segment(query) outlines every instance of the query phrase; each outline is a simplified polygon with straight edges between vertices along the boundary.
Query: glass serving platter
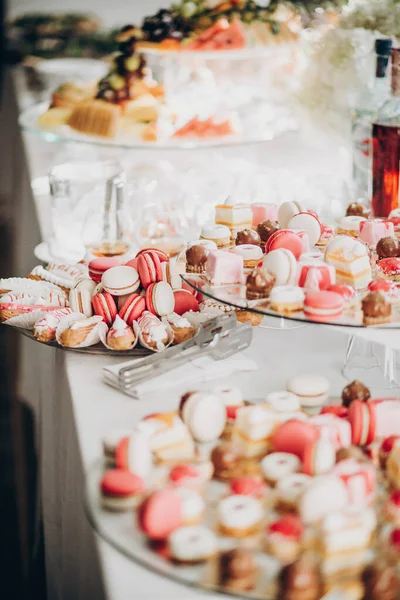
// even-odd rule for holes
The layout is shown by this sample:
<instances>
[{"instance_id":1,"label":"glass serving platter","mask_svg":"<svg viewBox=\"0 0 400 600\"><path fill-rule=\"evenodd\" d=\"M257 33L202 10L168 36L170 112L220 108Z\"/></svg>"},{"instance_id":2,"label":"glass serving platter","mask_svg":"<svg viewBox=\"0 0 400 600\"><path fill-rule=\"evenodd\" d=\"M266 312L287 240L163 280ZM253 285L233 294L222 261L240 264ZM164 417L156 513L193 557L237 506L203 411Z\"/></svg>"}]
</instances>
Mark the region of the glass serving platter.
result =
<instances>
[{"instance_id":1,"label":"glass serving platter","mask_svg":"<svg viewBox=\"0 0 400 600\"><path fill-rule=\"evenodd\" d=\"M39 125L38 118L48 109L48 102L42 102L28 108L19 115L19 125L23 131L34 134L49 142L86 144L103 147L111 147L127 149L166 150L187 150L239 146L267 142L283 134L297 131L298 126L296 120L288 109L282 106L272 106L268 103L259 105L261 118L257 119L255 114L250 115L247 121L243 121L243 127L240 133L224 136L204 138L177 138L165 137L153 142L147 142L142 140L139 135L125 136L121 134L112 139L104 138L82 134L65 125L57 127L46 127Z\"/></svg>"},{"instance_id":2,"label":"glass serving platter","mask_svg":"<svg viewBox=\"0 0 400 600\"><path fill-rule=\"evenodd\" d=\"M290 314L280 313L274 311L270 309L268 299L256 300L246 300L246 286L242 284L213 286L201 275L189 273L181 274L182 279L193 289L204 296L228 306L236 310L243 310L263 316L274 317L290 321L314 324L356 328L366 328L362 320L362 311L349 308L345 309L340 317L328 320L315 320L305 315L303 311L294 312ZM383 328L387 329L400 328L400 303L392 306L392 313L391 322L373 326L373 328Z\"/></svg>"},{"instance_id":3,"label":"glass serving platter","mask_svg":"<svg viewBox=\"0 0 400 600\"><path fill-rule=\"evenodd\" d=\"M98 461L89 471L86 478L85 507L88 518L95 531L117 550L143 567L162 576L189 587L201 589L205 591L255 600L272 600L276 597L272 590L274 578L279 570L279 561L261 551L259 540L254 537L241 540L219 536L219 545L221 550L226 550L240 546L254 549L258 570L258 581L254 590L235 593L219 585L217 579L217 566L213 560L207 562L203 564L187 565L179 565L167 559L165 555L165 550L162 546L149 544L144 536L137 527L135 513L130 511L120 513L107 511L102 508L100 500L100 483L105 467L102 461ZM215 526L217 501L230 489L228 484L212 480L208 486L205 498L206 502L206 512L203 521L211 527Z\"/></svg>"}]
</instances>

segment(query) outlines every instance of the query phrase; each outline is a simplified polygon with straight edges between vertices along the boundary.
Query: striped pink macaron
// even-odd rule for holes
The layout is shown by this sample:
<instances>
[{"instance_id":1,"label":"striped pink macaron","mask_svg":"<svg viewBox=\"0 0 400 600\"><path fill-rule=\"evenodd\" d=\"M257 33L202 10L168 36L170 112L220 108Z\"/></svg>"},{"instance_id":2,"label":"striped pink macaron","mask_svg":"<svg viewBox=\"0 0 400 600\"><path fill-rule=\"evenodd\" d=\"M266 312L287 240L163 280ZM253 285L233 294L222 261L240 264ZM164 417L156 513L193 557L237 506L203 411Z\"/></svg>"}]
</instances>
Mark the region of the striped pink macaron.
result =
<instances>
[{"instance_id":1,"label":"striped pink macaron","mask_svg":"<svg viewBox=\"0 0 400 600\"><path fill-rule=\"evenodd\" d=\"M306 294L304 305L304 312L305 316L315 321L328 321L333 320L342 314L344 306L344 300L342 296L336 292L324 291L314 291Z\"/></svg>"},{"instance_id":2,"label":"striped pink macaron","mask_svg":"<svg viewBox=\"0 0 400 600\"><path fill-rule=\"evenodd\" d=\"M132 294L126 299L119 312L119 316L129 325L132 325L133 321L136 321L144 311L146 308L146 302L145 297L135 293Z\"/></svg>"},{"instance_id":3,"label":"striped pink macaron","mask_svg":"<svg viewBox=\"0 0 400 600\"><path fill-rule=\"evenodd\" d=\"M101 316L106 324L110 326L112 325L114 321L117 314L117 308L113 296L109 293L105 291L95 294L92 298L92 303L93 309L95 314Z\"/></svg>"}]
</instances>

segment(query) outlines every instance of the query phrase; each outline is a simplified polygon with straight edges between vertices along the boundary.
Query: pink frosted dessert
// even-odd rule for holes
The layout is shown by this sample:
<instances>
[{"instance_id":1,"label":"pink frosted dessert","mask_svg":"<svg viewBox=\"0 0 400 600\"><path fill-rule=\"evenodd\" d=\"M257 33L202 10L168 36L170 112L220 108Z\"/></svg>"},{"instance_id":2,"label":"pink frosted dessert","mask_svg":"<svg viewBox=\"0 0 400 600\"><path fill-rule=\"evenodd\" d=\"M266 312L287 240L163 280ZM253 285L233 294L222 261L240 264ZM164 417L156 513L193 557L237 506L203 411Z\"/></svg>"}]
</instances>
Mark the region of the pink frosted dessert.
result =
<instances>
[{"instance_id":1,"label":"pink frosted dessert","mask_svg":"<svg viewBox=\"0 0 400 600\"><path fill-rule=\"evenodd\" d=\"M351 444L351 428L350 424L347 420L335 415L331 413L325 413L310 418L309 422L320 434L323 428L336 450L349 447Z\"/></svg>"},{"instance_id":2,"label":"pink frosted dessert","mask_svg":"<svg viewBox=\"0 0 400 600\"><path fill-rule=\"evenodd\" d=\"M338 462L333 469L333 473L341 479L345 485L347 490L349 504L355 506L361 507L370 504L374 497L376 488L376 469L370 462L361 462L352 458Z\"/></svg>"},{"instance_id":3,"label":"pink frosted dessert","mask_svg":"<svg viewBox=\"0 0 400 600\"><path fill-rule=\"evenodd\" d=\"M393 435L400 435L400 398L384 398L382 399L375 399L368 402L372 406L375 418L375 438L384 438Z\"/></svg>"},{"instance_id":4,"label":"pink frosted dessert","mask_svg":"<svg viewBox=\"0 0 400 600\"><path fill-rule=\"evenodd\" d=\"M214 250L208 255L205 270L205 275L212 285L217 285L241 283L244 281L243 269L244 267L243 257L234 253L221 250Z\"/></svg>"},{"instance_id":5,"label":"pink frosted dessert","mask_svg":"<svg viewBox=\"0 0 400 600\"><path fill-rule=\"evenodd\" d=\"M308 263L299 263L298 280L298 285L303 288L316 291L321 290L325 290L335 283L336 275L334 267L322 261L312 260Z\"/></svg>"},{"instance_id":6,"label":"pink frosted dessert","mask_svg":"<svg viewBox=\"0 0 400 600\"><path fill-rule=\"evenodd\" d=\"M394 236L394 225L391 221L382 219L373 219L371 220L365 220L360 222L360 226L359 239L367 244L374 249L379 240L384 237L390 237Z\"/></svg>"},{"instance_id":7,"label":"pink frosted dessert","mask_svg":"<svg viewBox=\"0 0 400 600\"><path fill-rule=\"evenodd\" d=\"M272 223L278 221L278 209L276 205L271 203L254 203L250 205L253 214L253 218L252 227L256 228L258 224L269 219Z\"/></svg>"}]
</instances>

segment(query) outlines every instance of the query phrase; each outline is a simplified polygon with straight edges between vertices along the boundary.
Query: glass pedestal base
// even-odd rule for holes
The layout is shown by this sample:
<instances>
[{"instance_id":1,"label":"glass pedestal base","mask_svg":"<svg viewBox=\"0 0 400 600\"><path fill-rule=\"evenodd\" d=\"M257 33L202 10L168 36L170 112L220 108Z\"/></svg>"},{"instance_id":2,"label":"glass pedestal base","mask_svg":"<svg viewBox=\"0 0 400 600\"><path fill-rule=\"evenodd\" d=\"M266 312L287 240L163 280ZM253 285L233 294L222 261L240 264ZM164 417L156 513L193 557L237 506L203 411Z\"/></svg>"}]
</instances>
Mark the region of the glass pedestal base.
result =
<instances>
[{"instance_id":1,"label":"glass pedestal base","mask_svg":"<svg viewBox=\"0 0 400 600\"><path fill-rule=\"evenodd\" d=\"M382 345L360 339L355 336L351 336L348 342L346 351L345 362L342 371L343 376L350 381L358 379L368 387L382 389L391 389L400 388L400 351L389 348Z\"/></svg>"},{"instance_id":2,"label":"glass pedestal base","mask_svg":"<svg viewBox=\"0 0 400 600\"><path fill-rule=\"evenodd\" d=\"M283 318L268 317L264 317L259 327L263 329L284 330L303 328L307 325L299 322L293 321Z\"/></svg>"}]
</instances>

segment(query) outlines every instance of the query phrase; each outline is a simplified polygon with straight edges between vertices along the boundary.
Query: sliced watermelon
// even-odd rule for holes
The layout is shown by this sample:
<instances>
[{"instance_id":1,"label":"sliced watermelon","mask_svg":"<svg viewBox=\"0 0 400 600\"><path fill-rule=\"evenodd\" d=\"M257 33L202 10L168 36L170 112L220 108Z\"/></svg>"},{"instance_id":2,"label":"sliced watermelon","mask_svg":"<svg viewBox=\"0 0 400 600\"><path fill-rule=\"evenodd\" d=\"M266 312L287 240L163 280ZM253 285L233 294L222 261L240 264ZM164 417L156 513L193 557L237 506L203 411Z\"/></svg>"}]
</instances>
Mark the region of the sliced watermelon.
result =
<instances>
[{"instance_id":1,"label":"sliced watermelon","mask_svg":"<svg viewBox=\"0 0 400 600\"><path fill-rule=\"evenodd\" d=\"M246 40L243 27L240 21L234 21L230 23L225 19L219 19L214 25L203 32L197 38L187 45L185 46L185 50L194 51L204 51L217 50L240 49L246 47Z\"/></svg>"}]
</instances>

